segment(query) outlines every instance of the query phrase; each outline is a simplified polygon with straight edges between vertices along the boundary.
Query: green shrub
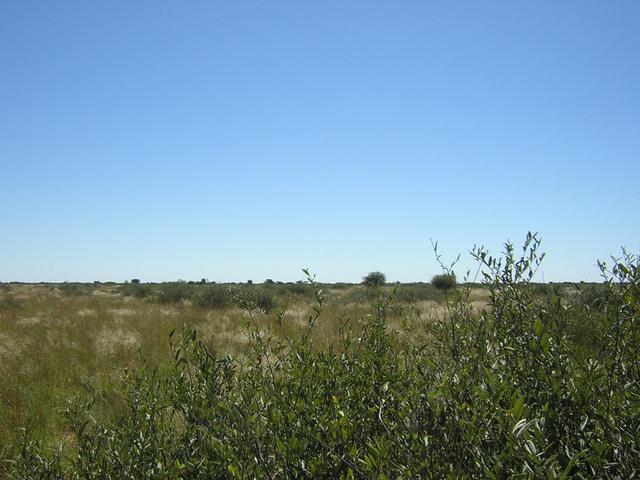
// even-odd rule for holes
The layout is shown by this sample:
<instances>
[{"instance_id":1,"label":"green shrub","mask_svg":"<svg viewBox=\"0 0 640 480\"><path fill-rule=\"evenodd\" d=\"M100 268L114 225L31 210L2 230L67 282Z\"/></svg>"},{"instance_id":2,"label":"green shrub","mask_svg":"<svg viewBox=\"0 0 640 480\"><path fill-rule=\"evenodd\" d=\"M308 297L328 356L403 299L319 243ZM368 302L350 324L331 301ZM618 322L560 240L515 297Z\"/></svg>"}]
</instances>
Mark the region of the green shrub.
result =
<instances>
[{"instance_id":1,"label":"green shrub","mask_svg":"<svg viewBox=\"0 0 640 480\"><path fill-rule=\"evenodd\" d=\"M363 277L363 284L368 287L379 287L383 286L386 282L386 276L383 272L375 271L369 273Z\"/></svg>"},{"instance_id":2,"label":"green shrub","mask_svg":"<svg viewBox=\"0 0 640 480\"><path fill-rule=\"evenodd\" d=\"M452 273L444 273L442 274L434 275L431 281L431 285L440 290L449 290L454 288L457 283L455 275Z\"/></svg>"}]
</instances>

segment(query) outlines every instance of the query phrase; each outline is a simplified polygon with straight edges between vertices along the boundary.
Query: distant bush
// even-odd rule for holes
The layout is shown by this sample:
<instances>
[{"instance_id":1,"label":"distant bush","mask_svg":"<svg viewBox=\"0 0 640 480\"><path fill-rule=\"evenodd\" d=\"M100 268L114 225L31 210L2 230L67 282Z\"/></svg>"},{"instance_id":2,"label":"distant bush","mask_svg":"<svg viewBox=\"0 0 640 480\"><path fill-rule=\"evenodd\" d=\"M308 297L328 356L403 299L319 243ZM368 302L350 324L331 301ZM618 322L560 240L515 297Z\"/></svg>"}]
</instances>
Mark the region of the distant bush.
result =
<instances>
[{"instance_id":1,"label":"distant bush","mask_svg":"<svg viewBox=\"0 0 640 480\"><path fill-rule=\"evenodd\" d=\"M233 299L228 289L218 285L210 285L199 289L193 296L193 303L197 308L214 309L222 309L227 307L232 303Z\"/></svg>"},{"instance_id":2,"label":"distant bush","mask_svg":"<svg viewBox=\"0 0 640 480\"><path fill-rule=\"evenodd\" d=\"M164 304L175 303L179 303L185 300L191 299L194 292L194 287L184 282L168 282L160 285L157 292L157 301Z\"/></svg>"},{"instance_id":3,"label":"distant bush","mask_svg":"<svg viewBox=\"0 0 640 480\"><path fill-rule=\"evenodd\" d=\"M368 287L378 287L383 286L386 282L386 276L383 272L375 271L369 273L363 277L363 284Z\"/></svg>"},{"instance_id":4,"label":"distant bush","mask_svg":"<svg viewBox=\"0 0 640 480\"><path fill-rule=\"evenodd\" d=\"M440 290L447 290L451 289L455 287L457 283L455 275L452 273L447 273L443 274L439 274L432 277L431 284L436 288Z\"/></svg>"},{"instance_id":5,"label":"distant bush","mask_svg":"<svg viewBox=\"0 0 640 480\"><path fill-rule=\"evenodd\" d=\"M140 279L136 278L132 278L130 282L133 284L140 284Z\"/></svg>"}]
</instances>

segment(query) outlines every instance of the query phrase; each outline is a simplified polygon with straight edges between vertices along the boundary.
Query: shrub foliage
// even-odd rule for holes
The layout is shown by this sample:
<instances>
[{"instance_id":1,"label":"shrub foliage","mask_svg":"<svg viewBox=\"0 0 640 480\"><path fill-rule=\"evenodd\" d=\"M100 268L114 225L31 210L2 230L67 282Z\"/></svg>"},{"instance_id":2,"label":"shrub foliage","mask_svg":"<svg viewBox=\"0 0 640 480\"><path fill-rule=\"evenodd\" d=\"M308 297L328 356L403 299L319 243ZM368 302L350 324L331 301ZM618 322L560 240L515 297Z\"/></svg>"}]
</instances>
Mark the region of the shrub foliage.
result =
<instances>
[{"instance_id":1,"label":"shrub foliage","mask_svg":"<svg viewBox=\"0 0 640 480\"><path fill-rule=\"evenodd\" d=\"M456 276L452 273L442 273L444 274L439 274L432 277L431 284L436 288L440 290L450 290L456 286Z\"/></svg>"},{"instance_id":2,"label":"shrub foliage","mask_svg":"<svg viewBox=\"0 0 640 480\"><path fill-rule=\"evenodd\" d=\"M368 287L378 287L383 286L386 282L386 276L383 272L375 271L369 273L363 277L363 284Z\"/></svg>"},{"instance_id":3,"label":"shrub foliage","mask_svg":"<svg viewBox=\"0 0 640 480\"><path fill-rule=\"evenodd\" d=\"M458 287L448 300L446 316L415 328L421 335L405 335L391 331L386 322L388 305L380 298L372 314L362 319L362 331L355 335L345 325L339 345L319 349L310 333L321 319L325 296L312 280L317 306L303 335L279 340L268 331L252 329L250 349L241 362L217 355L215 347L201 342L193 329L171 337L174 363L167 371L147 368L127 372L125 393L129 411L119 422L107 424L94 421L89 404L74 402L67 413L76 442L73 455L57 450L50 452L27 437L15 448L13 460L4 466L8 478L491 478L631 478L640 470L640 274L638 256L625 254L610 267L601 263L607 293L599 304L569 303L553 296L533 297L529 283L540 261L538 237L529 234L520 256L509 243L500 259L491 257L483 248L472 252L483 268L484 280L491 293L491 309L478 316L470 309L469 288ZM273 317L273 328L283 325L285 315L279 311ZM581 332L589 332L589 342L583 341Z\"/></svg>"}]
</instances>

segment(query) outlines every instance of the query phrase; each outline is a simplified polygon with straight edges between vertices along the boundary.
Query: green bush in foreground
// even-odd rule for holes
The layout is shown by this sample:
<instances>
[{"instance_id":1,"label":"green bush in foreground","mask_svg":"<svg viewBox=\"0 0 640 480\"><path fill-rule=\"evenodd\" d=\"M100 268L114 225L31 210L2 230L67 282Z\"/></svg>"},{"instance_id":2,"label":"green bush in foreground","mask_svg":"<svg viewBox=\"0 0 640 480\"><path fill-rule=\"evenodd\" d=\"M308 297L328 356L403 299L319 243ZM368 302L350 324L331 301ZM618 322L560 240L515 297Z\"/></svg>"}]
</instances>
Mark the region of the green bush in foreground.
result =
<instances>
[{"instance_id":1,"label":"green bush in foreground","mask_svg":"<svg viewBox=\"0 0 640 480\"><path fill-rule=\"evenodd\" d=\"M474 251L491 294L491 310L479 317L471 314L468 288L460 287L450 297L445 317L425 325L418 336L391 332L386 323L388 305L380 300L373 313L362 319L361 332L354 336L345 325L339 345L319 349L311 336L315 324L322 321L324 294L313 284L318 307L301 336L278 341L269 331L253 330L249 353L239 362L217 355L215 348L202 343L192 329L172 337L173 363L169 370L145 369L127 372L125 394L129 413L113 425L93 421L90 404L74 403L67 412L76 443L71 452L49 451L27 438L14 448L2 474L9 478L343 478L631 478L640 471L640 337L638 319L640 312L640 274L638 256L626 254L609 269L602 263L607 294L598 308L562 301L557 297L533 298L529 282L540 261L537 237L529 235L519 258L508 243L504 257L496 260L481 249ZM273 328L284 328L285 317L282 311L274 317ZM582 332L589 332L589 342L583 341Z\"/></svg>"}]
</instances>

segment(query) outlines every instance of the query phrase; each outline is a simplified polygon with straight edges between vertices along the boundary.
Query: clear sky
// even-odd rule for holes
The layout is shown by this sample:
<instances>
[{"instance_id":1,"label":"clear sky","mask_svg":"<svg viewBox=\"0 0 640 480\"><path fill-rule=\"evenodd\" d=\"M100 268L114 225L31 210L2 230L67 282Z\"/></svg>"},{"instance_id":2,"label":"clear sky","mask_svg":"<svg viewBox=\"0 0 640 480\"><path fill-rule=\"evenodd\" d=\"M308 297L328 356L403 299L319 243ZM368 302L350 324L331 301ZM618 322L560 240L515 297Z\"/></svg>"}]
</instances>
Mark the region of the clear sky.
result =
<instances>
[{"instance_id":1,"label":"clear sky","mask_svg":"<svg viewBox=\"0 0 640 480\"><path fill-rule=\"evenodd\" d=\"M4 0L0 5L0 281L55 281L207 279L221 281L299 280L307 266L323 281L358 281L370 270L383 270L391 281L427 281L438 271L428 238L437 240L446 259L463 254L459 272L471 265L466 252L479 243L498 253L504 240L522 241L528 229L540 232L547 255L540 280L599 280L595 260L618 252L621 245L640 251L640 1L619 1L272 1L230 2L126 1L93 2Z\"/></svg>"}]
</instances>

